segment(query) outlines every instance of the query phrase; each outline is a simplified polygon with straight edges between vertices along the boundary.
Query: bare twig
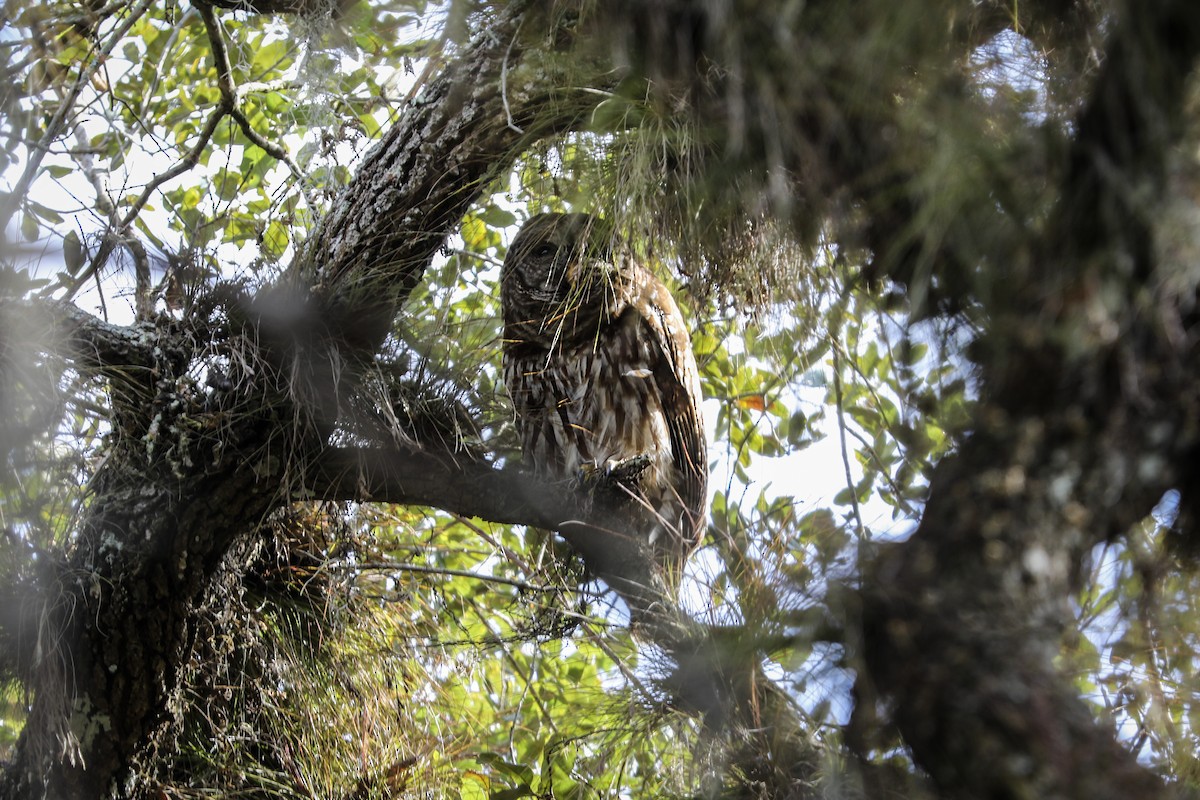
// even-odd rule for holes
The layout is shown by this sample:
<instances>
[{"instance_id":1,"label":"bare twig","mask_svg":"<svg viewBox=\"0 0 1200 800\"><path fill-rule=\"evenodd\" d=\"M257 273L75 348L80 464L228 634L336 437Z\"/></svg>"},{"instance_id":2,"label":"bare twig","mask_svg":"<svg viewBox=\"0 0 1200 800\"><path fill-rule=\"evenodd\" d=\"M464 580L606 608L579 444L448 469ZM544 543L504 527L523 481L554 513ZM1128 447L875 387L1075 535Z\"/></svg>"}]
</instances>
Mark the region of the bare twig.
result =
<instances>
[{"instance_id":1,"label":"bare twig","mask_svg":"<svg viewBox=\"0 0 1200 800\"><path fill-rule=\"evenodd\" d=\"M145 247L142 242L131 237L126 239L125 245L133 260L135 279L135 292L134 303L136 320L148 320L153 310L153 300L149 262Z\"/></svg>"},{"instance_id":2,"label":"bare twig","mask_svg":"<svg viewBox=\"0 0 1200 800\"><path fill-rule=\"evenodd\" d=\"M613 663L626 679L643 697L650 698L655 697L650 689L613 649L604 638L601 631L591 624L587 624L584 629L589 640L599 648Z\"/></svg>"},{"instance_id":3,"label":"bare twig","mask_svg":"<svg viewBox=\"0 0 1200 800\"><path fill-rule=\"evenodd\" d=\"M503 263L501 260L483 253L479 253L460 248L452 248L449 253L462 257L474 259L494 267L501 267Z\"/></svg>"},{"instance_id":4,"label":"bare twig","mask_svg":"<svg viewBox=\"0 0 1200 800\"><path fill-rule=\"evenodd\" d=\"M501 645L499 649L511 668L521 680L524 687L523 694L530 697L541 712L543 718L555 734L559 733L555 719L543 701L528 670L514 658L508 647ZM490 613L485 613L473 599L467 599L468 603L479 620L499 643L504 641L494 624Z\"/></svg>"},{"instance_id":5,"label":"bare twig","mask_svg":"<svg viewBox=\"0 0 1200 800\"><path fill-rule=\"evenodd\" d=\"M514 563L522 569L531 574L536 572L536 568L517 552L504 545L492 536L480 526L475 523L470 519L460 514L450 512L457 522L475 533L482 539L502 554L510 563Z\"/></svg>"},{"instance_id":6,"label":"bare twig","mask_svg":"<svg viewBox=\"0 0 1200 800\"><path fill-rule=\"evenodd\" d=\"M192 5L177 20L163 47L161 54L154 70L152 79L147 89L145 97L153 97L156 92L168 59L172 57L174 49L179 40L181 31L185 30L191 18L197 15L196 5Z\"/></svg>"},{"instance_id":7,"label":"bare twig","mask_svg":"<svg viewBox=\"0 0 1200 800\"><path fill-rule=\"evenodd\" d=\"M459 569L435 567L398 562L369 562L367 563L346 565L345 569L357 571L383 571L404 572L466 578L483 582L507 585L524 591L548 593L560 593L561 587L537 585L514 579Z\"/></svg>"},{"instance_id":8,"label":"bare twig","mask_svg":"<svg viewBox=\"0 0 1200 800\"><path fill-rule=\"evenodd\" d=\"M222 104L217 107L207 121L196 143L182 159L163 172L156 175L147 185L121 222L121 229L127 229L158 188L168 181L173 179L195 167L215 132L217 126L230 111Z\"/></svg>"},{"instance_id":9,"label":"bare twig","mask_svg":"<svg viewBox=\"0 0 1200 800\"><path fill-rule=\"evenodd\" d=\"M255 130L239 106L240 101L248 92L262 90L267 84L256 82L239 91L233 80L232 69L222 31L210 5L202 4L198 6L210 41L217 74L218 87L222 96L222 105L238 124L246 138L276 159L285 164L296 179L306 202L313 214L318 212L319 207L310 193L307 178L282 145L271 142Z\"/></svg>"},{"instance_id":10,"label":"bare twig","mask_svg":"<svg viewBox=\"0 0 1200 800\"><path fill-rule=\"evenodd\" d=\"M84 283L101 269L117 244L130 245L126 235L129 227L154 194L162 185L195 167L215 132L217 126L229 111L221 104L210 116L196 143L182 159L151 179L125 215L102 239L87 268L83 270L68 289L66 297L70 298L81 288ZM138 256L134 252L135 262Z\"/></svg>"},{"instance_id":11,"label":"bare twig","mask_svg":"<svg viewBox=\"0 0 1200 800\"><path fill-rule=\"evenodd\" d=\"M508 127L513 131L524 136L525 131L514 123L508 99L507 86L508 61L514 44L519 34L521 25L519 23L510 40L503 59L499 75L500 85L500 93Z\"/></svg>"},{"instance_id":12,"label":"bare twig","mask_svg":"<svg viewBox=\"0 0 1200 800\"><path fill-rule=\"evenodd\" d=\"M839 348L836 343L831 349L833 361L833 380L842 460L847 489L849 489L852 512L856 522L856 530L860 543L866 534L857 497L857 493L851 472L848 450L841 372L841 362L839 352Z\"/></svg>"},{"instance_id":13,"label":"bare twig","mask_svg":"<svg viewBox=\"0 0 1200 800\"><path fill-rule=\"evenodd\" d=\"M886 469L872 443L863 435L849 426L844 426L845 433L859 442L876 466L881 477L891 488L895 496L897 504L901 507L904 512L915 518L918 514L917 510L913 508L911 503L902 496L902 489L890 473Z\"/></svg>"},{"instance_id":14,"label":"bare twig","mask_svg":"<svg viewBox=\"0 0 1200 800\"><path fill-rule=\"evenodd\" d=\"M274 92L279 92L287 90L294 90L303 88L303 84L298 81L288 80L281 80L277 81L252 81L236 86L236 94L239 102L247 96L251 94Z\"/></svg>"}]
</instances>

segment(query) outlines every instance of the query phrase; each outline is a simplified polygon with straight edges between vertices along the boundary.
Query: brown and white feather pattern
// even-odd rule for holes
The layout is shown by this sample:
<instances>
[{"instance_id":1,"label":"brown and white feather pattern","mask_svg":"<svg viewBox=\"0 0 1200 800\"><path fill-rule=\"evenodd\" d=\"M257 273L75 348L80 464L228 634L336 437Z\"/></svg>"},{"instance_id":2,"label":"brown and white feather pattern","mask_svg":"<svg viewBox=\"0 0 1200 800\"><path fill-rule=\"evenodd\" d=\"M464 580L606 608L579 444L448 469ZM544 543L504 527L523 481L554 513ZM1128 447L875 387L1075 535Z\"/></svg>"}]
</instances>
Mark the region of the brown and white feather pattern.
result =
<instances>
[{"instance_id":1,"label":"brown and white feather pattern","mask_svg":"<svg viewBox=\"0 0 1200 800\"><path fill-rule=\"evenodd\" d=\"M614 258L601 222L585 214L540 214L530 219L514 239L502 269L501 290L504 321L504 377L514 405L525 461L543 478L561 481L641 455L651 459L637 486L647 509L645 535L677 565L698 543L705 524L707 458L699 405L701 397L698 374L684 319L668 290L657 278L623 254Z\"/></svg>"}]
</instances>

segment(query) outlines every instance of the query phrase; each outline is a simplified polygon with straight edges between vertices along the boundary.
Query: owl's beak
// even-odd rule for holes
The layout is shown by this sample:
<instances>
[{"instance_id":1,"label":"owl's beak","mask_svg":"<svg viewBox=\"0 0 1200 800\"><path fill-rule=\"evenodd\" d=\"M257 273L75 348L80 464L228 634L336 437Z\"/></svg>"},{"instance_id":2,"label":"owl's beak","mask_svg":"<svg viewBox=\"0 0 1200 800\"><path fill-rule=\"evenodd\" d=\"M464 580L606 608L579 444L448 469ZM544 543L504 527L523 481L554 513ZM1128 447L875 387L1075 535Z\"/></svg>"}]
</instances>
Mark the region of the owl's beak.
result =
<instances>
[{"instance_id":1,"label":"owl's beak","mask_svg":"<svg viewBox=\"0 0 1200 800\"><path fill-rule=\"evenodd\" d=\"M616 268L609 259L599 257L594 254L587 254L575 260L568 267L568 274L569 285L573 287L581 287L590 282L594 282L598 279L608 282L616 272Z\"/></svg>"}]
</instances>

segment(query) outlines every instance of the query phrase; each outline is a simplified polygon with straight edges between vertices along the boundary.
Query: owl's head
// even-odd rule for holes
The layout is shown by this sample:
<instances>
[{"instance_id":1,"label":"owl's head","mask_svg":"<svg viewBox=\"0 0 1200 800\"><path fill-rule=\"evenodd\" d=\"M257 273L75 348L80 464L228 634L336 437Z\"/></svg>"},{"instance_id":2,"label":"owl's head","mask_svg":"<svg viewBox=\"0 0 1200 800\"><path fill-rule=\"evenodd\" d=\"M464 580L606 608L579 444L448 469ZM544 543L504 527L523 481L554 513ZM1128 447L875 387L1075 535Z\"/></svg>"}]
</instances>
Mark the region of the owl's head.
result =
<instances>
[{"instance_id":1,"label":"owl's head","mask_svg":"<svg viewBox=\"0 0 1200 800\"><path fill-rule=\"evenodd\" d=\"M501 270L501 298L507 337L545 345L594 336L598 325L615 311L617 269L612 254L610 229L602 220L587 214L559 214L545 213L532 216L513 239Z\"/></svg>"}]
</instances>

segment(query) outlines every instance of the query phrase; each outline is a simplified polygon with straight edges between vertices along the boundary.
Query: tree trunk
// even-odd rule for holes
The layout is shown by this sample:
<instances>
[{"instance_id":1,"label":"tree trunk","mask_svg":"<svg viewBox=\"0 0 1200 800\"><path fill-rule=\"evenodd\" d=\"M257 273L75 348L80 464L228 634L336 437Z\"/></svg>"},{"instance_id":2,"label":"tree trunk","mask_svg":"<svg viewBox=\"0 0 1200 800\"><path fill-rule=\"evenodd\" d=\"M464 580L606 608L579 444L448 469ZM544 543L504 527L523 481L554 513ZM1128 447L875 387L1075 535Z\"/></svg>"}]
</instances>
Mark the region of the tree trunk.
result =
<instances>
[{"instance_id":1,"label":"tree trunk","mask_svg":"<svg viewBox=\"0 0 1200 800\"><path fill-rule=\"evenodd\" d=\"M169 465L160 461L158 474L149 474L145 466L115 455L94 482L91 504L54 594L46 597L33 690L34 704L22 735L16 763L5 773L4 797L84 798L109 796L135 757L168 721L167 706L196 634L194 611L214 570L235 537L244 535L267 513L280 479L280 467L250 460L237 469L226 468L213 476L193 475L182 481L165 472Z\"/></svg>"}]
</instances>

